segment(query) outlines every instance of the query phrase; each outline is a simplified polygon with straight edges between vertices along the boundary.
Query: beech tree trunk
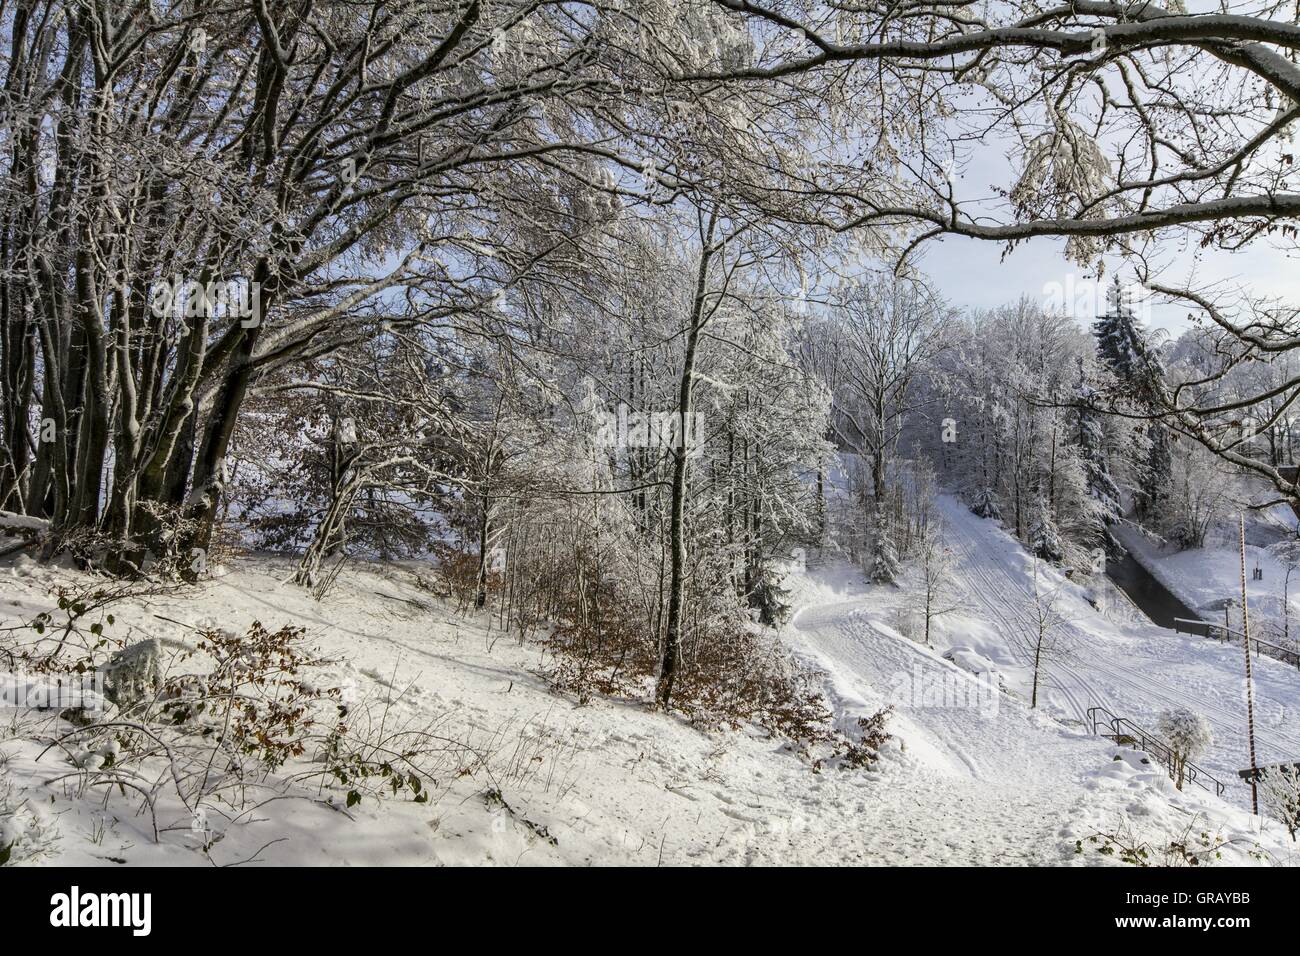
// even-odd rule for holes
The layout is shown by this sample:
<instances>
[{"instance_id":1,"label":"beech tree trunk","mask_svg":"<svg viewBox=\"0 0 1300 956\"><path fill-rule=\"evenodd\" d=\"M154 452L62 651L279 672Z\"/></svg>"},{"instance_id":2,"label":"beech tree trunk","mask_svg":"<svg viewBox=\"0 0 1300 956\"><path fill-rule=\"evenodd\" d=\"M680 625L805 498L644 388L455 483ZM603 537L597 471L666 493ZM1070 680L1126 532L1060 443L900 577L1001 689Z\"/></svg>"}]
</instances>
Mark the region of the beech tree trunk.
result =
<instances>
[{"instance_id":1,"label":"beech tree trunk","mask_svg":"<svg viewBox=\"0 0 1300 956\"><path fill-rule=\"evenodd\" d=\"M711 260L715 250L711 247L717 219L711 216L704 233L686 338L681 377L678 392L678 441L673 449L669 535L669 576L666 624L660 650L660 664L656 687L656 701L664 710L669 706L680 659L687 555L685 533L685 510L687 497L689 449L687 442L689 418L691 414L696 355L701 331L706 320L705 308Z\"/></svg>"}]
</instances>

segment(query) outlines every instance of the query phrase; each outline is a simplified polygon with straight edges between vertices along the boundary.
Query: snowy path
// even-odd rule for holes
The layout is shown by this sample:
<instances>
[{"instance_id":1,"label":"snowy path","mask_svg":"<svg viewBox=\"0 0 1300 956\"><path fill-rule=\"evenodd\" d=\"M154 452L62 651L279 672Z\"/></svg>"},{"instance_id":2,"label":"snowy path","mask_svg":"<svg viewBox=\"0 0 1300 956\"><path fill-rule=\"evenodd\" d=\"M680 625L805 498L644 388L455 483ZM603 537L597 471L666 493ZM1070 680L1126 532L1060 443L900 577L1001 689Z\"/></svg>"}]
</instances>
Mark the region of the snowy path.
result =
<instances>
[{"instance_id":1,"label":"snowy path","mask_svg":"<svg viewBox=\"0 0 1300 956\"><path fill-rule=\"evenodd\" d=\"M1203 714L1214 727L1216 742L1201 764L1228 786L1227 797L1242 805L1250 791L1239 783L1235 771L1247 765L1243 668L1240 649L1220 645L1143 622L1119 625L1106 619L1068 585L1060 591L1071 653L1068 658L1050 663L1046 680L1047 702L1062 715L1085 724L1087 708L1098 705L1153 729L1160 711L1180 704ZM1001 635L1004 655L1027 668L1029 652L1017 635L1029 634L1032 569L1019 545L991 522L976 517L954 499L945 495L941 500L947 534L958 556L969 599ZM1257 747L1260 763L1300 757L1300 672L1267 658L1255 666Z\"/></svg>"},{"instance_id":2,"label":"snowy path","mask_svg":"<svg viewBox=\"0 0 1300 956\"><path fill-rule=\"evenodd\" d=\"M1073 719L1095 701L1122 707L1127 695L1153 694L1164 685L1144 674L1128 679L1132 667L1115 659L1168 632L1138 626L1138 637L1107 621L1079 595L1074 596L1095 618L1074 625L1101 645L1117 640L1093 667L1077 659L1057 672L1055 699L1032 711L1019 696L958 690L980 686L972 675L888 626L889 603L905 600L904 592L852 584L853 575L823 581L792 621L790 642L827 677L827 693L843 728L849 730L855 718L893 704L889 727L904 747L888 754L867 799L856 809L865 832L865 861L887 863L1065 865L1114 862L1096 853L1096 836L1122 830L1158 849L1186 837L1188 829L1213 833L1225 840L1224 862L1251 863L1262 842L1276 859L1291 851L1276 832L1260 835L1260 821L1192 786L1179 794L1162 768L1143 762L1143 755L1092 735ZM961 616L946 628L952 647L969 638L992 654L1000 641L1007 661L1020 615L1014 595L1025 583L1017 579L1014 542L988 522L965 534L1007 556L1005 564L964 559L958 571L969 593ZM1212 667L1180 645L1181 654L1170 653L1173 666L1192 658L1205 683L1220 677L1217 646L1206 647ZM1238 807L1243 797L1228 790Z\"/></svg>"},{"instance_id":3,"label":"snowy path","mask_svg":"<svg viewBox=\"0 0 1300 956\"><path fill-rule=\"evenodd\" d=\"M876 853L888 846L886 858L959 864L1060 864L1066 826L1080 816L1081 780L1108 760L1110 749L1004 698L993 698L992 706L923 706L924 696L897 704L889 726L906 744L906 770L891 770L879 789L881 801L868 811ZM872 626L859 599L805 608L793 621L803 652L830 676L830 692L840 713L870 713L880 704L871 691L897 686L902 679L938 697L963 682L975 686L973 678L918 645Z\"/></svg>"}]
</instances>

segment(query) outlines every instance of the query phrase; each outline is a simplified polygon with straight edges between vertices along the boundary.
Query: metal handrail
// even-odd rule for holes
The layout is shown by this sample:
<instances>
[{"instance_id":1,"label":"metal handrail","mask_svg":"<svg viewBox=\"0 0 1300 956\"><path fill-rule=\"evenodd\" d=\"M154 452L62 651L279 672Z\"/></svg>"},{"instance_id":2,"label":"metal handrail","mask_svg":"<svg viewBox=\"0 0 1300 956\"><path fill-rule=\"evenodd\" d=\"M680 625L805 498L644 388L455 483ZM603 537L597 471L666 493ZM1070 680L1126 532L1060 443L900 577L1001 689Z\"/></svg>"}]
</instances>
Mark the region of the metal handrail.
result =
<instances>
[{"instance_id":1,"label":"metal handrail","mask_svg":"<svg viewBox=\"0 0 1300 956\"><path fill-rule=\"evenodd\" d=\"M1260 649L1266 648L1270 653L1265 655L1294 665L1300 670L1300 651L1265 641L1253 636L1250 639L1257 654L1264 652ZM1217 638L1214 632L1230 635L1240 640L1244 638L1241 632L1226 625L1209 622L1198 619L1174 618L1176 631L1182 633L1183 629L1177 626L1181 624L1198 626L1205 629L1204 637L1226 641L1229 637ZM1186 633L1199 633L1189 628Z\"/></svg>"},{"instance_id":2,"label":"metal handrail","mask_svg":"<svg viewBox=\"0 0 1300 956\"><path fill-rule=\"evenodd\" d=\"M1130 741L1134 747L1157 757L1164 764L1172 779L1175 765L1174 751L1159 738L1149 733L1126 718L1116 716L1104 707L1095 706L1088 709L1087 714L1092 726L1092 733L1119 743ZM1184 778L1217 796L1222 796L1227 787L1223 783L1189 760L1183 764ZM1101 733L1098 728L1102 721L1099 715L1105 715L1109 733ZM1202 776L1212 784L1214 788L1201 781ZM1142 747L1136 746L1139 741Z\"/></svg>"}]
</instances>

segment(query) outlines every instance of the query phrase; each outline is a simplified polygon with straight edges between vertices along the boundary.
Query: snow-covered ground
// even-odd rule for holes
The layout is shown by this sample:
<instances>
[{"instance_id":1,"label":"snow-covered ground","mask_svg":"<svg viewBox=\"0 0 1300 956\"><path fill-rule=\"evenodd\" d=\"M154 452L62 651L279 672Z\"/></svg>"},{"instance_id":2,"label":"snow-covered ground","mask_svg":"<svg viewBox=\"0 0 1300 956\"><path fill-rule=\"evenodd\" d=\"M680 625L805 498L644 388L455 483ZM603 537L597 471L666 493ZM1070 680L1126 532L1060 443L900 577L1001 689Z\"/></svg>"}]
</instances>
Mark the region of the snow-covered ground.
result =
<instances>
[{"instance_id":1,"label":"snow-covered ground","mask_svg":"<svg viewBox=\"0 0 1300 956\"><path fill-rule=\"evenodd\" d=\"M1243 656L1240 648L1157 627L1124 603L1126 597L1103 581L1102 612L1092 605L1084 588L1039 565L1044 590L1055 590L1064 625L1063 658L1046 663L1046 707L1061 717L1084 727L1091 707L1100 706L1152 730L1161 711L1181 704L1205 716L1214 727L1215 743L1199 763L1227 785L1226 799L1243 806L1249 802L1250 789L1239 781L1236 771L1249 765ZM944 620L941 631L951 643L971 646L1012 677L1012 685L1024 694L1029 683L1029 651L1015 636L1030 632L1034 565L1014 538L991 523L974 516L956 500L944 495L940 502L951 543L961 556L961 576L969 602L962 616ZM1300 759L1300 671L1278 661L1261 657L1254 667L1257 747L1259 763Z\"/></svg>"},{"instance_id":2,"label":"snow-covered ground","mask_svg":"<svg viewBox=\"0 0 1300 956\"><path fill-rule=\"evenodd\" d=\"M430 786L427 804L398 797L343 807L342 792L286 784L283 796L230 823L214 807L204 825L225 837L211 846L211 861L320 864L691 864L695 863L1082 864L1111 862L1089 838L1116 832L1161 848L1187 831L1209 834L1228 862L1288 861L1294 847L1278 826L1256 821L1241 809L1237 783L1232 806L1195 789L1177 793L1162 770L1086 732L1080 710L1095 700L1144 720L1166 703L1185 700L1212 715L1222 741L1208 763L1225 776L1239 761L1231 729L1239 708L1232 654L1209 643L1105 620L1072 591L1068 600L1086 647L1049 677L1048 699L1039 711L972 678L937 652L956 645L997 664L1014 694L1023 689L1024 667L1008 636L1019 618L1016 590L1025 582L1025 556L1005 534L944 498L943 514L964 557L956 573L968 600L940 623L936 652L903 637L890 627L906 591L864 586L856 573L832 565L791 579L801 609L785 632L793 649L826 673L826 690L841 726L892 703L891 741L876 771L814 770L805 759L757 731L706 733L636 702L597 699L583 706L553 693L537 672L544 661L538 646L503 634L486 615L463 617L416 585L413 569L354 565L322 603L288 583L289 564L262 556L242 559L196 591L157 597L117 609L114 637L166 639L169 652L193 639L188 625L242 629L253 621L302 624L322 653L337 660L318 679L355 688L360 700L392 723L427 727L464 750ZM1 745L10 806L22 804L21 826L39 819L52 839L44 863L206 864L191 810L164 796L157 806L159 838L131 794L78 789L79 774L57 748L42 755L24 714L6 712ZM0 571L0 624L26 620L52 603L47 590L73 573L24 560ZM1265 669L1260 678L1269 754L1291 746L1300 680Z\"/></svg>"}]
</instances>

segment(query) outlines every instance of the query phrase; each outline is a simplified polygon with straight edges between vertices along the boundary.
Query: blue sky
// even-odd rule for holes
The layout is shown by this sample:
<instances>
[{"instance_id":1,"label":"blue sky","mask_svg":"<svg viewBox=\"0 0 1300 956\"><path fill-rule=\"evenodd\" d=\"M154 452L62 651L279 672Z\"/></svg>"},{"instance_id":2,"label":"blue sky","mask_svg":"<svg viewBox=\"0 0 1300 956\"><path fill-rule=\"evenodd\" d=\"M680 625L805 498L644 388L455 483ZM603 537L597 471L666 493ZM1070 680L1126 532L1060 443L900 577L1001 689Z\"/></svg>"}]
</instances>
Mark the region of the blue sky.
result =
<instances>
[{"instance_id":1,"label":"blue sky","mask_svg":"<svg viewBox=\"0 0 1300 956\"><path fill-rule=\"evenodd\" d=\"M1003 245L961 237L947 237L930 242L920 262L921 268L951 303L959 307L988 308L1013 301L1024 295L1036 300L1047 297L1052 283L1078 290L1089 280L1087 271L1064 259L1064 239L1042 238L1028 241L1004 256ZM1300 305L1300 260L1262 242L1246 251L1234 253L1207 251L1197 257L1181 253L1169 243L1164 255L1169 264L1161 279L1172 285L1191 276L1197 285L1214 282L1229 288L1244 287L1261 296L1278 296ZM1155 306L1148 317L1149 324L1176 334L1188 328L1184 308ZM1118 257L1108 259L1106 283L1117 268L1127 280L1133 276Z\"/></svg>"}]
</instances>

